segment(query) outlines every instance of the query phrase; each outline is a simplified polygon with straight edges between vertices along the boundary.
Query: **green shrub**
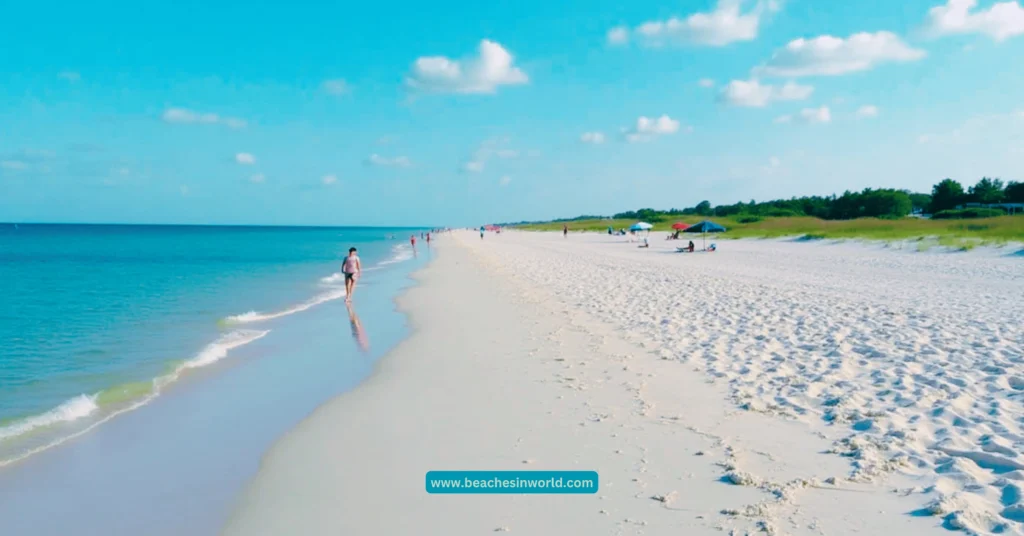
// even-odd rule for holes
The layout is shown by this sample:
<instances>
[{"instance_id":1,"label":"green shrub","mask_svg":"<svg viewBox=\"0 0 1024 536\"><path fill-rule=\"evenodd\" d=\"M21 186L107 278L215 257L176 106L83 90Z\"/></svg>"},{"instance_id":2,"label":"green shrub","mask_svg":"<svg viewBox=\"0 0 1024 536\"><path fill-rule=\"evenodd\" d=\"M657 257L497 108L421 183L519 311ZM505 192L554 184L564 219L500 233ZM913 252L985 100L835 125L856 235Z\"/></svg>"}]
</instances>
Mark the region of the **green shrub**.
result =
<instances>
[{"instance_id":1,"label":"green shrub","mask_svg":"<svg viewBox=\"0 0 1024 536\"><path fill-rule=\"evenodd\" d=\"M778 208L769 210L764 214L770 217L794 217L803 215L791 209L785 209Z\"/></svg>"},{"instance_id":2,"label":"green shrub","mask_svg":"<svg viewBox=\"0 0 1024 536\"><path fill-rule=\"evenodd\" d=\"M744 215L738 217L736 221L741 224L756 223L764 220L762 217L755 215Z\"/></svg>"},{"instance_id":3,"label":"green shrub","mask_svg":"<svg viewBox=\"0 0 1024 536\"><path fill-rule=\"evenodd\" d=\"M969 219L999 217L1005 215L1004 211L998 209L982 208L970 208L961 210L947 210L941 211L933 215L931 219Z\"/></svg>"}]
</instances>

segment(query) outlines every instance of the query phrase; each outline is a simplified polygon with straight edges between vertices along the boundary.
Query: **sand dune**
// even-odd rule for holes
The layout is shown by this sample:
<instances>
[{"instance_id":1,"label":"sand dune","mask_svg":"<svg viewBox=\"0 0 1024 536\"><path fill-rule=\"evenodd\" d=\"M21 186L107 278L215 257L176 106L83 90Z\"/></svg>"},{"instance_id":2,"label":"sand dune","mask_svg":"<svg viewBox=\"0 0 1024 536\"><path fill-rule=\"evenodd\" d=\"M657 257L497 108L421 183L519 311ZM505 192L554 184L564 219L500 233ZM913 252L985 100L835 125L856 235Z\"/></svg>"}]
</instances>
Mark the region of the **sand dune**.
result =
<instances>
[{"instance_id":1,"label":"sand dune","mask_svg":"<svg viewBox=\"0 0 1024 536\"><path fill-rule=\"evenodd\" d=\"M976 533L1022 533L1020 425L1024 369L1024 268L1019 259L971 254L919 254L855 245L769 241L728 241L714 254L675 254L665 241L654 239L649 250L608 236L510 232L482 240L470 234L444 238L438 259L421 275L422 283L401 300L417 332L384 360L372 380L320 409L276 446L243 499L225 534L482 534L497 530L528 534L930 534L957 527ZM519 469L595 469L602 477L597 496L430 496L423 491L423 474L430 469Z\"/></svg>"}]
</instances>

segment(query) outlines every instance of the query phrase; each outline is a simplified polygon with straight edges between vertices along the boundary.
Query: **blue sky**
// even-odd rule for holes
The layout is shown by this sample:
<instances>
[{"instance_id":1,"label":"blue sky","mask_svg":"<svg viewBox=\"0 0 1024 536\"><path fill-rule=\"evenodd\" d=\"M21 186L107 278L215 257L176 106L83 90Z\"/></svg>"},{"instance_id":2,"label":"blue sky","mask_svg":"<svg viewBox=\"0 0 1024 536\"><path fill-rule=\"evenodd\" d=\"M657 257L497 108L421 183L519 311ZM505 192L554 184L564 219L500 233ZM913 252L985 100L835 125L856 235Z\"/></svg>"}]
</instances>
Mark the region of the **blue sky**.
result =
<instances>
[{"instance_id":1,"label":"blue sky","mask_svg":"<svg viewBox=\"0 0 1024 536\"><path fill-rule=\"evenodd\" d=\"M817 0L566 1L456 2L296 3L272 5L248 2L7 2L0 23L0 221L414 225L462 225L693 205L705 198L715 204L885 186L924 191L946 176L971 183L984 175L1024 180L1024 9L1017 1L929 0L840 2Z\"/></svg>"}]
</instances>

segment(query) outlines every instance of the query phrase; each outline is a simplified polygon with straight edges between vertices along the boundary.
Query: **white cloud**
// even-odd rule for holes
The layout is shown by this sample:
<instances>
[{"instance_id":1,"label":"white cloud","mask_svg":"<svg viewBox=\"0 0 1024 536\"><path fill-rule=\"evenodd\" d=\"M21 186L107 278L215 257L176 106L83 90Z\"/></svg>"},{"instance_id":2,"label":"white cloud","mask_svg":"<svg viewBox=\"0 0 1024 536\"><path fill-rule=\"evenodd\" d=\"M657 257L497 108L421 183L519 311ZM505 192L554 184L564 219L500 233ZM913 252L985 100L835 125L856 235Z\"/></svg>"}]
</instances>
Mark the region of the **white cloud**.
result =
<instances>
[{"instance_id":1,"label":"white cloud","mask_svg":"<svg viewBox=\"0 0 1024 536\"><path fill-rule=\"evenodd\" d=\"M774 123L779 124L788 124L797 121L808 124L822 124L831 122L831 111L826 105L819 108L806 108L794 115L783 115L774 119Z\"/></svg>"},{"instance_id":2,"label":"white cloud","mask_svg":"<svg viewBox=\"0 0 1024 536\"><path fill-rule=\"evenodd\" d=\"M344 79L331 79L323 82L322 85L323 90L328 94L337 96L346 94L350 91L350 87Z\"/></svg>"},{"instance_id":3,"label":"white cloud","mask_svg":"<svg viewBox=\"0 0 1024 536\"><path fill-rule=\"evenodd\" d=\"M5 160L0 162L0 168L8 170L18 171L27 169L28 167L27 163L17 160Z\"/></svg>"},{"instance_id":4,"label":"white cloud","mask_svg":"<svg viewBox=\"0 0 1024 536\"><path fill-rule=\"evenodd\" d=\"M505 175L507 176L502 176L499 181L500 186L506 186L510 183L512 179L509 176Z\"/></svg>"},{"instance_id":5,"label":"white cloud","mask_svg":"<svg viewBox=\"0 0 1024 536\"><path fill-rule=\"evenodd\" d=\"M163 112L162 117L164 122L176 124L222 124L234 129L240 129L247 126L247 122L243 119L228 117L223 117L213 113L204 113L182 108L168 108Z\"/></svg>"},{"instance_id":6,"label":"white cloud","mask_svg":"<svg viewBox=\"0 0 1024 536\"><path fill-rule=\"evenodd\" d=\"M336 176L332 174L329 174L322 177L321 181L323 185L328 186L335 184L338 180Z\"/></svg>"},{"instance_id":7,"label":"white cloud","mask_svg":"<svg viewBox=\"0 0 1024 536\"><path fill-rule=\"evenodd\" d=\"M265 182L266 178L264 174L260 173L258 173L253 175L249 178L250 182L257 183L261 183Z\"/></svg>"},{"instance_id":8,"label":"white cloud","mask_svg":"<svg viewBox=\"0 0 1024 536\"><path fill-rule=\"evenodd\" d=\"M462 168L466 172L478 173L483 171L485 166L484 162L482 161L473 160L465 163Z\"/></svg>"},{"instance_id":9,"label":"white cloud","mask_svg":"<svg viewBox=\"0 0 1024 536\"><path fill-rule=\"evenodd\" d=\"M972 11L977 5L977 0L948 0L946 4L929 9L927 28L933 35L940 36L944 35L978 33L986 34L998 42L1024 33L1024 8L1016 1L997 2L987 9Z\"/></svg>"},{"instance_id":10,"label":"white cloud","mask_svg":"<svg viewBox=\"0 0 1024 536\"><path fill-rule=\"evenodd\" d=\"M488 40L482 40L479 46L479 56L463 60L455 60L442 56L419 57L414 63L411 72L406 79L406 83L409 87L427 92L471 94L488 94L496 92L498 86L526 84L529 80L527 74L513 65L514 57L498 43Z\"/></svg>"},{"instance_id":11,"label":"white cloud","mask_svg":"<svg viewBox=\"0 0 1024 536\"><path fill-rule=\"evenodd\" d=\"M80 81L81 77L80 73L72 71L61 71L57 76L59 78L67 81L73 83Z\"/></svg>"},{"instance_id":12,"label":"white cloud","mask_svg":"<svg viewBox=\"0 0 1024 536\"><path fill-rule=\"evenodd\" d=\"M831 114L830 110L826 105L819 108L805 108L799 112L798 119L806 123L818 124L831 122Z\"/></svg>"},{"instance_id":13,"label":"white cloud","mask_svg":"<svg viewBox=\"0 0 1024 536\"><path fill-rule=\"evenodd\" d=\"M753 9L745 13L741 10L742 0L719 0L714 10L706 13L695 13L683 18L672 17L666 20L647 21L633 29L633 36L640 42L649 46L659 46L679 43L712 46L724 46L734 42L749 41L757 37L760 24L765 14L779 10L779 4L773 0L757 2ZM608 39L610 43L624 43L628 38L628 30L622 26L608 31Z\"/></svg>"},{"instance_id":14,"label":"white cloud","mask_svg":"<svg viewBox=\"0 0 1024 536\"><path fill-rule=\"evenodd\" d=\"M466 172L478 173L484 170L488 161L493 158L497 158L506 160L520 157L523 153L519 150L513 149L507 147L510 141L508 137L496 138L484 140L474 152L472 157L467 162L462 165L462 170ZM539 153L532 151L527 151L527 156L537 156Z\"/></svg>"},{"instance_id":15,"label":"white cloud","mask_svg":"<svg viewBox=\"0 0 1024 536\"><path fill-rule=\"evenodd\" d=\"M367 158L366 163L369 165L384 167L411 167L411 162L409 158L405 156L400 156L392 158L384 157L374 153Z\"/></svg>"},{"instance_id":16,"label":"white cloud","mask_svg":"<svg viewBox=\"0 0 1024 536\"><path fill-rule=\"evenodd\" d=\"M674 134L680 130L680 122L671 118L665 114L655 119L642 116L638 118L634 127L625 131L626 140L632 143L650 141L661 135L667 135ZM686 126L687 132L693 129Z\"/></svg>"},{"instance_id":17,"label":"white cloud","mask_svg":"<svg viewBox=\"0 0 1024 536\"><path fill-rule=\"evenodd\" d=\"M607 33L607 42L611 45L621 45L627 43L629 39L629 31L627 27L623 26L619 26L609 30Z\"/></svg>"},{"instance_id":18,"label":"white cloud","mask_svg":"<svg viewBox=\"0 0 1024 536\"><path fill-rule=\"evenodd\" d=\"M710 88L714 87L715 83L714 80L708 78L704 78L700 80L699 80L698 84L702 87L706 88Z\"/></svg>"},{"instance_id":19,"label":"white cloud","mask_svg":"<svg viewBox=\"0 0 1024 536\"><path fill-rule=\"evenodd\" d=\"M595 132L584 132L580 137L580 141L584 143L595 144L602 144L606 141L605 135L601 132L593 131Z\"/></svg>"},{"instance_id":20,"label":"white cloud","mask_svg":"<svg viewBox=\"0 0 1024 536\"><path fill-rule=\"evenodd\" d=\"M856 115L861 118L870 118L877 117L879 113L878 107L873 105L863 105L857 110Z\"/></svg>"},{"instance_id":21,"label":"white cloud","mask_svg":"<svg viewBox=\"0 0 1024 536\"><path fill-rule=\"evenodd\" d=\"M766 75L795 77L808 76L832 76L867 70L885 62L907 62L919 60L926 55L925 51L912 48L891 32L882 31L874 33L863 32L854 34L845 39L827 35L806 39L801 38L791 41L783 48L777 51L766 65L755 70Z\"/></svg>"},{"instance_id":22,"label":"white cloud","mask_svg":"<svg viewBox=\"0 0 1024 536\"><path fill-rule=\"evenodd\" d=\"M498 158L505 159L512 159L520 157L520 152L518 150L510 149L499 149L494 153Z\"/></svg>"},{"instance_id":23,"label":"white cloud","mask_svg":"<svg viewBox=\"0 0 1024 536\"><path fill-rule=\"evenodd\" d=\"M235 159L238 164L245 165L253 165L255 162L255 158L253 154L247 153L238 153L235 155Z\"/></svg>"},{"instance_id":24,"label":"white cloud","mask_svg":"<svg viewBox=\"0 0 1024 536\"><path fill-rule=\"evenodd\" d=\"M763 107L774 101L794 101L807 99L815 91L812 86L799 85L793 82L788 82L780 87L761 83L755 79L746 81L740 80L733 80L722 89L719 95L721 101L735 106L754 107Z\"/></svg>"}]
</instances>

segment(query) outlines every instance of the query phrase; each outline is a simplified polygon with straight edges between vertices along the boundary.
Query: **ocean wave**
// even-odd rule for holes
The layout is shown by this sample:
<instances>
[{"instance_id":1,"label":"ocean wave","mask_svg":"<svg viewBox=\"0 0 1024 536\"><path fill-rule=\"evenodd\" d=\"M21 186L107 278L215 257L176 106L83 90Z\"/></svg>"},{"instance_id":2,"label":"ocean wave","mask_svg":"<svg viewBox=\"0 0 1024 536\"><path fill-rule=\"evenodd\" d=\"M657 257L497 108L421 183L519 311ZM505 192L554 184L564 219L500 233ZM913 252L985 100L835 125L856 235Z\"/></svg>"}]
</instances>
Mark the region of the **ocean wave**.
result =
<instances>
[{"instance_id":1,"label":"ocean wave","mask_svg":"<svg viewBox=\"0 0 1024 536\"><path fill-rule=\"evenodd\" d=\"M193 358L177 364L171 368L170 372L149 382L133 382L112 387L92 395L83 394L70 399L53 409L44 413L17 421L0 428L0 446L5 441L21 438L29 434L40 432L57 424L67 424L88 417L100 417L86 427L49 440L8 458L0 459L0 468L9 465L83 435L115 417L143 406L159 396L163 388L179 379L188 370L207 366L223 359L233 349L255 341L267 335L270 330L237 330L225 334L199 351Z\"/></svg>"},{"instance_id":2,"label":"ocean wave","mask_svg":"<svg viewBox=\"0 0 1024 536\"><path fill-rule=\"evenodd\" d=\"M255 311L251 311L242 314L226 317L222 322L228 325L261 322L286 316L307 310L317 305L344 297L346 294L344 289L340 288L323 293L307 301L284 310L272 313L262 313Z\"/></svg>"},{"instance_id":3,"label":"ocean wave","mask_svg":"<svg viewBox=\"0 0 1024 536\"><path fill-rule=\"evenodd\" d=\"M400 244L392 247L393 256L389 259L380 262L379 265L388 265L406 261L412 258L414 254L411 246L403 244Z\"/></svg>"},{"instance_id":4,"label":"ocean wave","mask_svg":"<svg viewBox=\"0 0 1024 536\"><path fill-rule=\"evenodd\" d=\"M259 339L267 335L270 330L238 330L226 334L213 343L207 346L192 359L183 363L173 374L179 374L183 370L202 367L216 362L226 357L229 351Z\"/></svg>"},{"instance_id":5,"label":"ocean wave","mask_svg":"<svg viewBox=\"0 0 1024 536\"><path fill-rule=\"evenodd\" d=\"M47 427L57 423L73 421L94 413L99 407L96 402L96 396L80 395L66 401L52 410L13 423L0 429L0 441L25 434L37 429Z\"/></svg>"},{"instance_id":6,"label":"ocean wave","mask_svg":"<svg viewBox=\"0 0 1024 536\"><path fill-rule=\"evenodd\" d=\"M344 273L338 272L322 278L321 277L320 282L327 285L332 285L342 283L344 282Z\"/></svg>"}]
</instances>

